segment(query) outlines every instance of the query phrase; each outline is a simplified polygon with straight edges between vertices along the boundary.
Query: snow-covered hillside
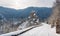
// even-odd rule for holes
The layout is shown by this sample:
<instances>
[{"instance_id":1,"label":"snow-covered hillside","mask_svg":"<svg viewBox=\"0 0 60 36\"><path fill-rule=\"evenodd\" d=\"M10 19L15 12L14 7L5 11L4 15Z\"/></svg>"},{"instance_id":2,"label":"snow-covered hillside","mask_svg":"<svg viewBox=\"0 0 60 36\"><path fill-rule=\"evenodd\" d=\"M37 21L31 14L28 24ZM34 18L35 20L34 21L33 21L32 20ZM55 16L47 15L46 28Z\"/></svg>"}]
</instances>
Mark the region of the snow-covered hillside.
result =
<instances>
[{"instance_id":1,"label":"snow-covered hillside","mask_svg":"<svg viewBox=\"0 0 60 36\"><path fill-rule=\"evenodd\" d=\"M55 28L51 28L51 26L45 23L40 23L44 25L37 27L36 27L22 34L18 35L19 36L60 36L60 34L57 34L56 32L56 28L54 27ZM1 36L9 36L19 34L19 33L28 29L32 27L27 28L22 30L20 30L13 32L9 33L0 35Z\"/></svg>"}]
</instances>

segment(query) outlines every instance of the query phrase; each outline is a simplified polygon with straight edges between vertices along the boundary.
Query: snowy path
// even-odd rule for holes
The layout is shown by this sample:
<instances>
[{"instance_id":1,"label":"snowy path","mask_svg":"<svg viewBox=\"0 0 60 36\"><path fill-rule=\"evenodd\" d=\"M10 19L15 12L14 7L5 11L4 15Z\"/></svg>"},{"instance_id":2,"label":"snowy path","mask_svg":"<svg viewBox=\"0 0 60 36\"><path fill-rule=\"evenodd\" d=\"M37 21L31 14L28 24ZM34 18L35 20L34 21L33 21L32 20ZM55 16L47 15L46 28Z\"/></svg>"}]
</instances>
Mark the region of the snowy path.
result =
<instances>
[{"instance_id":1,"label":"snowy path","mask_svg":"<svg viewBox=\"0 0 60 36\"><path fill-rule=\"evenodd\" d=\"M23 32L24 31L35 28L35 26L31 26L31 27L21 30L20 30L13 32L8 33L0 35L1 36L9 36L18 34Z\"/></svg>"},{"instance_id":2,"label":"snowy path","mask_svg":"<svg viewBox=\"0 0 60 36\"><path fill-rule=\"evenodd\" d=\"M51 28L50 25L43 23L41 24L45 24L43 26L35 28L19 36L56 36L55 29L56 28Z\"/></svg>"},{"instance_id":3,"label":"snowy path","mask_svg":"<svg viewBox=\"0 0 60 36\"><path fill-rule=\"evenodd\" d=\"M51 26L47 24L43 23L41 24L45 24L43 26L35 28L19 36L60 36L60 35L56 34L56 30L54 26L54 28L51 28Z\"/></svg>"},{"instance_id":4,"label":"snowy path","mask_svg":"<svg viewBox=\"0 0 60 36\"><path fill-rule=\"evenodd\" d=\"M43 23L42 22L43 26L37 27L26 32L18 36L60 36L60 34L56 34L56 30L54 26L54 28L51 28L51 26L47 24ZM0 36L11 36L12 34L16 34L22 32L19 30L15 32L14 32L1 35ZM28 27L28 29L29 29L29 28ZM25 30L26 30L26 29L25 28ZM22 29L22 31L23 31L23 30Z\"/></svg>"}]
</instances>

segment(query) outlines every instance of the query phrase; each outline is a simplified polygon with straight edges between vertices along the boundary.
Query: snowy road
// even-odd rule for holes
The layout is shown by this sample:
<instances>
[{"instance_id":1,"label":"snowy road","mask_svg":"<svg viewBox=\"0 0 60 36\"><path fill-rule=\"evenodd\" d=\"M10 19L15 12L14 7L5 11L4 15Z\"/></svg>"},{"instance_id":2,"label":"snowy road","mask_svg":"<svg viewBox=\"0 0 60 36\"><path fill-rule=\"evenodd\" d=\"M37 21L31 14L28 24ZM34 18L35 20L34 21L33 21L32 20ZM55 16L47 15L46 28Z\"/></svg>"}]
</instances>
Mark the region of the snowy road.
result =
<instances>
[{"instance_id":1,"label":"snowy road","mask_svg":"<svg viewBox=\"0 0 60 36\"><path fill-rule=\"evenodd\" d=\"M43 23L41 24L45 24L43 26L39 27L37 27L21 35L19 36L58 36L55 31L55 28L51 28L51 26L47 24Z\"/></svg>"},{"instance_id":2,"label":"snowy road","mask_svg":"<svg viewBox=\"0 0 60 36\"><path fill-rule=\"evenodd\" d=\"M37 27L26 32L20 35L17 36L60 36L60 34L56 34L56 28L54 27L55 28L51 28L51 26L47 24L43 23L42 22L43 26ZM7 34L0 35L1 36L11 36L12 34L16 34L20 32L21 31L18 31L14 32Z\"/></svg>"}]
</instances>

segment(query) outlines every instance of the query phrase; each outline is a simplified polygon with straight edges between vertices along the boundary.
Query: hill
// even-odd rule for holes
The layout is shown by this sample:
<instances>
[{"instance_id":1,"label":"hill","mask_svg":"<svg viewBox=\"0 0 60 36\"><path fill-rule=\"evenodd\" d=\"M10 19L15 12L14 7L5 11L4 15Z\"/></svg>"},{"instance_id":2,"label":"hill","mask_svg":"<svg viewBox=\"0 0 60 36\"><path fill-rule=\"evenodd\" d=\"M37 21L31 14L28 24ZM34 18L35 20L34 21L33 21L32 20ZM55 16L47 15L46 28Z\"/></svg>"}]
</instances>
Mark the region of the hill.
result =
<instances>
[{"instance_id":1,"label":"hill","mask_svg":"<svg viewBox=\"0 0 60 36\"><path fill-rule=\"evenodd\" d=\"M28 7L24 9L18 9L18 10L10 8L0 6L0 15L1 13L3 17L4 16L7 20L14 18L18 19L23 18L27 18L31 12L32 10L36 11L38 16L39 16L40 19L44 19L48 18L51 14L52 12L52 8L42 7Z\"/></svg>"}]
</instances>

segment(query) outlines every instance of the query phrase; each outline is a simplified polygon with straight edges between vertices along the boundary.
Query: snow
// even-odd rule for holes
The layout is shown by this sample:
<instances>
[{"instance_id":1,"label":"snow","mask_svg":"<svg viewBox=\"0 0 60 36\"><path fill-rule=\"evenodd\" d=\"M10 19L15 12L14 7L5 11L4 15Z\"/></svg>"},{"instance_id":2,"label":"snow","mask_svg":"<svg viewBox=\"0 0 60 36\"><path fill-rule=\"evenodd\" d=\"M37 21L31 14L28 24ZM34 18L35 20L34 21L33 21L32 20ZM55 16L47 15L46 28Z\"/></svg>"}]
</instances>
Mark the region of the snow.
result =
<instances>
[{"instance_id":1,"label":"snow","mask_svg":"<svg viewBox=\"0 0 60 36\"><path fill-rule=\"evenodd\" d=\"M32 20L35 21L35 18Z\"/></svg>"},{"instance_id":2,"label":"snow","mask_svg":"<svg viewBox=\"0 0 60 36\"><path fill-rule=\"evenodd\" d=\"M22 29L27 28L29 22L27 21L23 23L18 27L17 31L18 30Z\"/></svg>"},{"instance_id":3,"label":"snow","mask_svg":"<svg viewBox=\"0 0 60 36\"><path fill-rule=\"evenodd\" d=\"M31 26L31 27L21 30L20 30L13 32L8 33L0 35L1 36L8 36L15 35L20 33L33 27L35 26Z\"/></svg>"},{"instance_id":4,"label":"snow","mask_svg":"<svg viewBox=\"0 0 60 36\"><path fill-rule=\"evenodd\" d=\"M36 15L35 13L34 16Z\"/></svg>"},{"instance_id":5,"label":"snow","mask_svg":"<svg viewBox=\"0 0 60 36\"><path fill-rule=\"evenodd\" d=\"M39 22L39 20L38 18L36 22Z\"/></svg>"},{"instance_id":6,"label":"snow","mask_svg":"<svg viewBox=\"0 0 60 36\"><path fill-rule=\"evenodd\" d=\"M50 25L43 23L41 24L45 24L43 26L35 28L19 36L56 36L55 28L51 28Z\"/></svg>"},{"instance_id":7,"label":"snow","mask_svg":"<svg viewBox=\"0 0 60 36\"><path fill-rule=\"evenodd\" d=\"M50 27L52 26L45 23L42 23L43 25L32 29L18 36L60 36L60 34L57 34L56 32L56 28L55 27L53 28ZM13 34L17 34L25 30L28 30L26 29L22 30L20 30L13 32L5 34L0 35L1 36L11 36ZM31 28L31 27L30 26L30 28ZM28 27L28 29L29 29L29 28Z\"/></svg>"}]
</instances>

